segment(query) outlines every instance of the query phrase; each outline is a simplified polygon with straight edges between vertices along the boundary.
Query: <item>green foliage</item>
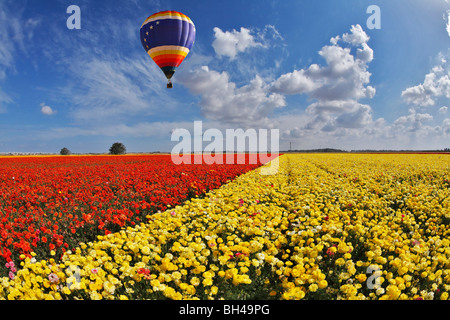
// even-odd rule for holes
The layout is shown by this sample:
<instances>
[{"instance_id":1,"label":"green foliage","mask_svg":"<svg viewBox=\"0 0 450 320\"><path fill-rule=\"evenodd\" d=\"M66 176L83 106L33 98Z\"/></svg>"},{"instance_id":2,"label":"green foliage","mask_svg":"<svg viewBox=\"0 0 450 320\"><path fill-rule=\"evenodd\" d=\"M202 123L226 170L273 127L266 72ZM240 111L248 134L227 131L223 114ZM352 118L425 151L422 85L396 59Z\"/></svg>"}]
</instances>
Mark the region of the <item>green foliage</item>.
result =
<instances>
[{"instance_id":1,"label":"green foliage","mask_svg":"<svg viewBox=\"0 0 450 320\"><path fill-rule=\"evenodd\" d=\"M109 152L111 154L118 155L127 153L126 152L126 148L124 144L120 142L116 142L110 147Z\"/></svg>"},{"instance_id":2,"label":"green foliage","mask_svg":"<svg viewBox=\"0 0 450 320\"><path fill-rule=\"evenodd\" d=\"M71 153L71 151L65 147L60 150L60 155L70 155Z\"/></svg>"}]
</instances>

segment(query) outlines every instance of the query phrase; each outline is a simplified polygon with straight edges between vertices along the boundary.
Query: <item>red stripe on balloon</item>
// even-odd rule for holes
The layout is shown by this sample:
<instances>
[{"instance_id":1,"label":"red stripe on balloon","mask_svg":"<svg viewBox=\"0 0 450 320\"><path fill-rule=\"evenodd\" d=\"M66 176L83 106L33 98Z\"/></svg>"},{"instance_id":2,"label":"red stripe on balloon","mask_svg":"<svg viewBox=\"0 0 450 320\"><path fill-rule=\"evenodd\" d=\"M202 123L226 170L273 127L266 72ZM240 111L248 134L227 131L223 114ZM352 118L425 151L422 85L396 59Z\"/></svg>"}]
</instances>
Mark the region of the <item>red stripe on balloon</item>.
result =
<instances>
[{"instance_id":1,"label":"red stripe on balloon","mask_svg":"<svg viewBox=\"0 0 450 320\"><path fill-rule=\"evenodd\" d=\"M181 64L185 57L181 55L164 55L157 57L153 58L154 62L160 67L169 66L173 66L177 67Z\"/></svg>"}]
</instances>

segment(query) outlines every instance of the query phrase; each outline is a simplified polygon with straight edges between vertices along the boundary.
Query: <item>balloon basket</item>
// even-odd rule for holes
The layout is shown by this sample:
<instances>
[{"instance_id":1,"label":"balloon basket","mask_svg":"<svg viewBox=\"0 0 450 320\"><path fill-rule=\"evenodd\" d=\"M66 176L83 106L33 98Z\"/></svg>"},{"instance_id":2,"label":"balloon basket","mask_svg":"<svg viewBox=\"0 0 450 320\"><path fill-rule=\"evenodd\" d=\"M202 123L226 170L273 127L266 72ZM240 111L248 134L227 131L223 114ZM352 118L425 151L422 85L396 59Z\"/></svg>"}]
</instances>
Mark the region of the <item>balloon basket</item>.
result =
<instances>
[{"instance_id":1,"label":"balloon basket","mask_svg":"<svg viewBox=\"0 0 450 320\"><path fill-rule=\"evenodd\" d=\"M173 88L173 86L171 82L172 81L168 81L167 86L167 88Z\"/></svg>"}]
</instances>

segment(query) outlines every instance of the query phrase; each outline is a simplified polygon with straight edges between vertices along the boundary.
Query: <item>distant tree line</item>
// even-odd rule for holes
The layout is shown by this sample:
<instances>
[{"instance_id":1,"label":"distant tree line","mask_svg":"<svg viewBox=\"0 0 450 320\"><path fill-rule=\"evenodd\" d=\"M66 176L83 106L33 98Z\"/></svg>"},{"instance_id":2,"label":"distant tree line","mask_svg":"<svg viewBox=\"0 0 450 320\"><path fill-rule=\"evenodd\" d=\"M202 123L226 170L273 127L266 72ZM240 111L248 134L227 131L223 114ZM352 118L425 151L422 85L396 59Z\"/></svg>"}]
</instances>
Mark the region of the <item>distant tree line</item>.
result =
<instances>
[{"instance_id":1,"label":"distant tree line","mask_svg":"<svg viewBox=\"0 0 450 320\"><path fill-rule=\"evenodd\" d=\"M115 155L127 154L126 153L126 148L124 144L120 142L116 142L112 144L112 145L109 149L109 153ZM65 147L60 150L60 155L70 155L73 153L67 148Z\"/></svg>"}]
</instances>

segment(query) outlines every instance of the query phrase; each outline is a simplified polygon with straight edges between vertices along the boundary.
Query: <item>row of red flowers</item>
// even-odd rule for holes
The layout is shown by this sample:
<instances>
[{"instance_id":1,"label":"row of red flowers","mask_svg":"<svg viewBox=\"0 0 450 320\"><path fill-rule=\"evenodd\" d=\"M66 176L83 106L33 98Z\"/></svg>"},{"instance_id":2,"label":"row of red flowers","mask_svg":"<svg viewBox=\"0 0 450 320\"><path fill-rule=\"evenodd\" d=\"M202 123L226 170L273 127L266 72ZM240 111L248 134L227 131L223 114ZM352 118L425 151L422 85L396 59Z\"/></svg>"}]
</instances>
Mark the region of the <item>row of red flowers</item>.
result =
<instances>
[{"instance_id":1,"label":"row of red flowers","mask_svg":"<svg viewBox=\"0 0 450 320\"><path fill-rule=\"evenodd\" d=\"M261 164L221 164L189 164L175 165L171 160L170 155L129 155L119 156L21 157L0 159L0 263L0 276L7 274L10 270L3 268L6 262L19 261L20 255L30 257L30 253L35 252L41 260L50 257L52 251L59 256L79 243L92 241L99 235L117 231L121 228L145 221L145 216L181 203L186 199L203 194L207 191L216 188L239 175L257 167Z\"/></svg>"}]
</instances>

